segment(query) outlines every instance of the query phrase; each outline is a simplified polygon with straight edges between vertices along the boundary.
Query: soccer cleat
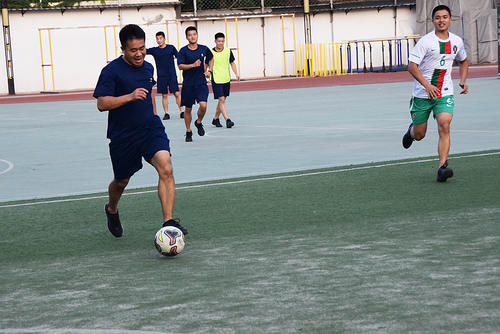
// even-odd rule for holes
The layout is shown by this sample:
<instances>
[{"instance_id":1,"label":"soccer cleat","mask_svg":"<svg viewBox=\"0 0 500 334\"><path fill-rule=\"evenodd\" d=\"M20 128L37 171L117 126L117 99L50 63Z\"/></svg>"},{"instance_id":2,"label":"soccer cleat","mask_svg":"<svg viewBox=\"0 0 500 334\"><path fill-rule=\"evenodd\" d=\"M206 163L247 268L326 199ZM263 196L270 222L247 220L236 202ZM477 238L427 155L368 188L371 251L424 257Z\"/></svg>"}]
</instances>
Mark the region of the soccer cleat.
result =
<instances>
[{"instance_id":1,"label":"soccer cleat","mask_svg":"<svg viewBox=\"0 0 500 334\"><path fill-rule=\"evenodd\" d=\"M169 226L173 226L179 229L183 232L184 235L187 235L188 233L188 229L181 225L179 219L171 219L163 223L163 227Z\"/></svg>"},{"instance_id":2,"label":"soccer cleat","mask_svg":"<svg viewBox=\"0 0 500 334\"><path fill-rule=\"evenodd\" d=\"M188 131L190 132L186 132L185 139L186 142L192 142L192 131Z\"/></svg>"},{"instance_id":3,"label":"soccer cleat","mask_svg":"<svg viewBox=\"0 0 500 334\"><path fill-rule=\"evenodd\" d=\"M183 119L184 117L184 112L181 112L180 114L180 118Z\"/></svg>"},{"instance_id":4,"label":"soccer cleat","mask_svg":"<svg viewBox=\"0 0 500 334\"><path fill-rule=\"evenodd\" d=\"M222 126L219 119L213 119L212 121L212 125L216 126L217 127L222 127Z\"/></svg>"},{"instance_id":5,"label":"soccer cleat","mask_svg":"<svg viewBox=\"0 0 500 334\"><path fill-rule=\"evenodd\" d=\"M412 125L411 123L407 131L404 135L402 140L402 144L405 149L408 149L412 144L414 140L411 136L411 128L413 127L413 123Z\"/></svg>"},{"instance_id":6,"label":"soccer cleat","mask_svg":"<svg viewBox=\"0 0 500 334\"><path fill-rule=\"evenodd\" d=\"M120 221L118 211L116 214L112 214L108 212L109 203L105 203L105 211L107 218L107 225L109 230L111 234L117 238L121 237L123 233L123 229L121 224Z\"/></svg>"},{"instance_id":7,"label":"soccer cleat","mask_svg":"<svg viewBox=\"0 0 500 334\"><path fill-rule=\"evenodd\" d=\"M452 169L448 167L448 165L447 160L438 170L437 177L437 181L440 182L446 182L447 179L453 176L453 171Z\"/></svg>"},{"instance_id":8,"label":"soccer cleat","mask_svg":"<svg viewBox=\"0 0 500 334\"><path fill-rule=\"evenodd\" d=\"M227 119L226 122L226 127L229 128L233 127L234 126L234 122L233 122L229 119Z\"/></svg>"},{"instance_id":9,"label":"soccer cleat","mask_svg":"<svg viewBox=\"0 0 500 334\"><path fill-rule=\"evenodd\" d=\"M194 122L194 123L197 129L198 134L199 136L203 136L205 135L205 131L203 127L202 123L198 123L196 119Z\"/></svg>"},{"instance_id":10,"label":"soccer cleat","mask_svg":"<svg viewBox=\"0 0 500 334\"><path fill-rule=\"evenodd\" d=\"M166 112L163 118L163 120L169 120L170 119L170 115L167 113Z\"/></svg>"}]
</instances>

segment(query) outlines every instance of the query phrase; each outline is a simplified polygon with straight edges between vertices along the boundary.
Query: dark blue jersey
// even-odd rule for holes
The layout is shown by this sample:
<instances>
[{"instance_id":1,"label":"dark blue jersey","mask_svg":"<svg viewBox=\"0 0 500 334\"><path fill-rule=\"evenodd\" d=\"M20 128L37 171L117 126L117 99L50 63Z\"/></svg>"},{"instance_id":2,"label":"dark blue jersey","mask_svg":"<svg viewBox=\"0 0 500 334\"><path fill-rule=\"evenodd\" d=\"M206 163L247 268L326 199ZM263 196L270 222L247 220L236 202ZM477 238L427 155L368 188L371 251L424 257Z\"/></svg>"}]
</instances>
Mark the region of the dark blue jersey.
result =
<instances>
[{"instance_id":1,"label":"dark blue jersey","mask_svg":"<svg viewBox=\"0 0 500 334\"><path fill-rule=\"evenodd\" d=\"M178 64L184 64L189 65L194 63L198 58L201 62L201 65L197 67L187 70L183 70L183 86L196 86L206 84L206 79L204 73L204 64L208 64L213 57L211 52L209 48L204 45L198 44L197 50L192 50L185 46L181 48L178 54L177 60Z\"/></svg>"},{"instance_id":2,"label":"dark blue jersey","mask_svg":"<svg viewBox=\"0 0 500 334\"><path fill-rule=\"evenodd\" d=\"M132 93L136 88L145 88L148 92L147 97L143 100L138 100L127 103L115 109L109 111L108 118L108 122L107 137L113 141L118 140L126 139L146 129L153 128L164 127L159 117L154 114L153 109L151 94L155 81L153 78L154 70L153 66L149 63L145 61L141 67L135 67L126 63L122 56L111 62L103 68L99 77L93 96L96 98L106 96L110 96L117 97Z\"/></svg>"},{"instance_id":3,"label":"dark blue jersey","mask_svg":"<svg viewBox=\"0 0 500 334\"><path fill-rule=\"evenodd\" d=\"M168 44L163 48L158 47L148 48L146 53L154 57L156 65L158 77L172 77L174 74L176 77L176 72L174 62L174 57L177 57L178 53L177 49L172 45Z\"/></svg>"}]
</instances>

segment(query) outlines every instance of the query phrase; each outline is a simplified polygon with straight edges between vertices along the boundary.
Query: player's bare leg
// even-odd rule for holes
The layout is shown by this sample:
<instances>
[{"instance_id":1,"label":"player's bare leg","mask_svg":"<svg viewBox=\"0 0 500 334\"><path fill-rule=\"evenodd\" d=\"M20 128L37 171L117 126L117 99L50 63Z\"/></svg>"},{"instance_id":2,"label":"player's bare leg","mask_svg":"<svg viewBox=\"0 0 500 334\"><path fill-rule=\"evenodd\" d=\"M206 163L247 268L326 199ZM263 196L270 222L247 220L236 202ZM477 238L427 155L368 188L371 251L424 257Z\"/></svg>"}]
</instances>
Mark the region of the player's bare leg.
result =
<instances>
[{"instance_id":1,"label":"player's bare leg","mask_svg":"<svg viewBox=\"0 0 500 334\"><path fill-rule=\"evenodd\" d=\"M412 138L418 141L422 140L425 137L427 129L427 123L425 123L421 124L412 126L411 130L410 131Z\"/></svg>"},{"instance_id":2,"label":"player's bare leg","mask_svg":"<svg viewBox=\"0 0 500 334\"><path fill-rule=\"evenodd\" d=\"M170 156L170 152L163 150L156 153L151 160L151 164L154 166L158 173L159 178L158 185L158 195L162 208L163 217L165 222L172 219L173 210L175 197L175 184L173 176L173 171Z\"/></svg>"},{"instance_id":3,"label":"player's bare leg","mask_svg":"<svg viewBox=\"0 0 500 334\"><path fill-rule=\"evenodd\" d=\"M109 204L108 202L108 212L112 214L116 214L118 211L118 203L127 185L128 185L129 179L118 180L114 179L112 180L108 187Z\"/></svg>"},{"instance_id":4,"label":"player's bare leg","mask_svg":"<svg viewBox=\"0 0 500 334\"><path fill-rule=\"evenodd\" d=\"M174 95L175 97L176 103L179 109L179 112L182 113L183 111L183 107L181 105L181 96L179 91L175 92L174 91Z\"/></svg>"},{"instance_id":5,"label":"player's bare leg","mask_svg":"<svg viewBox=\"0 0 500 334\"><path fill-rule=\"evenodd\" d=\"M165 113L164 120L170 119L170 117L168 111L168 94L162 94L162 101L163 109Z\"/></svg>"},{"instance_id":6,"label":"player's bare leg","mask_svg":"<svg viewBox=\"0 0 500 334\"><path fill-rule=\"evenodd\" d=\"M197 127L198 133L200 136L204 136L205 132L205 131L202 124L203 117L205 116L207 108L207 102L200 102L199 104L199 108L197 112L197 119L194 124Z\"/></svg>"},{"instance_id":7,"label":"player's bare leg","mask_svg":"<svg viewBox=\"0 0 500 334\"><path fill-rule=\"evenodd\" d=\"M226 110L226 106L225 104L226 98L224 97L219 97L217 106L216 111L215 119L218 119L220 116L221 113L226 121L229 118Z\"/></svg>"},{"instance_id":8,"label":"player's bare leg","mask_svg":"<svg viewBox=\"0 0 500 334\"><path fill-rule=\"evenodd\" d=\"M444 165L448 157L449 152L450 148L450 125L453 115L449 113L445 112L441 112L436 115L436 118L438 125L439 140L438 145L438 152L440 160L440 166Z\"/></svg>"},{"instance_id":9,"label":"player's bare leg","mask_svg":"<svg viewBox=\"0 0 500 334\"><path fill-rule=\"evenodd\" d=\"M173 170L169 151L163 150L156 153L151 160L151 164L154 166L158 173L159 178L158 185L158 195L161 204L164 222L163 226L174 226L180 229L184 234L188 234L187 229L181 225L178 220L173 220L173 212L175 197L175 184L173 174Z\"/></svg>"},{"instance_id":10,"label":"player's bare leg","mask_svg":"<svg viewBox=\"0 0 500 334\"><path fill-rule=\"evenodd\" d=\"M190 126L191 126L192 116L192 107L189 108L185 107L184 115L184 119L186 128L186 142L192 142L192 132Z\"/></svg>"},{"instance_id":11,"label":"player's bare leg","mask_svg":"<svg viewBox=\"0 0 500 334\"><path fill-rule=\"evenodd\" d=\"M439 182L445 182L448 178L453 176L453 170L448 167L447 159L448 157L450 146L450 125L453 115L445 112L441 112L436 115L436 119L438 124L438 129L439 137L438 148L439 160L440 158L437 180Z\"/></svg>"},{"instance_id":12,"label":"player's bare leg","mask_svg":"<svg viewBox=\"0 0 500 334\"><path fill-rule=\"evenodd\" d=\"M125 179L119 180L113 179L113 181L109 184L108 188L109 202L105 206L105 211L107 218L107 223L110 233L117 238L122 236L123 232L123 228L120 222L118 211L118 203L130 179Z\"/></svg>"}]
</instances>

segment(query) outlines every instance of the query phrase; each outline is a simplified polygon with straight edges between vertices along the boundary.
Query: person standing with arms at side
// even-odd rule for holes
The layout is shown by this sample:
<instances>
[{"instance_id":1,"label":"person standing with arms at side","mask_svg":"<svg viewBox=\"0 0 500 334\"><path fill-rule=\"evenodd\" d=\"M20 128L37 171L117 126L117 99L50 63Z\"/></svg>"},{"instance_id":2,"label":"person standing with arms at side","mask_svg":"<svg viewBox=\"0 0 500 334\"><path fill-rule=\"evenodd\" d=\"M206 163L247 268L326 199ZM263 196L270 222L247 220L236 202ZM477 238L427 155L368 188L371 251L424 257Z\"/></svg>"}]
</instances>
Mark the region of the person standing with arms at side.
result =
<instances>
[{"instance_id":1,"label":"person standing with arms at side","mask_svg":"<svg viewBox=\"0 0 500 334\"><path fill-rule=\"evenodd\" d=\"M459 85L462 89L461 94L468 94L468 88L466 81L468 73L468 61L462 38L448 31L451 21L451 11L447 6L441 5L434 8L432 15L435 30L422 37L411 52L410 57L409 72L415 79L413 94L410 105L410 111L412 122L402 140L403 147L407 149L411 146L414 140L421 141L427 132L427 121L431 111L438 125L439 140L438 144L439 166L437 177L437 182L444 182L453 175L453 170L449 167L447 161L450 148L450 126L453 116L454 106L453 83L451 77L453 62L458 60L460 71L460 80Z\"/></svg>"},{"instance_id":2,"label":"person standing with arms at side","mask_svg":"<svg viewBox=\"0 0 500 334\"><path fill-rule=\"evenodd\" d=\"M185 106L184 116L186 128L186 142L192 142L191 122L193 117L191 111L194 104L199 103L199 108L194 122L199 136L205 136L205 131L202 124L203 118L206 112L207 106L207 100L209 92L206 79L210 77L210 73L207 70L207 65L212 58L212 54L209 48L204 45L198 44L198 33L196 27L191 26L186 28L185 33L189 44L180 49L177 60L179 69L183 71L183 81L181 93L181 106Z\"/></svg>"},{"instance_id":3,"label":"person standing with arms at side","mask_svg":"<svg viewBox=\"0 0 500 334\"><path fill-rule=\"evenodd\" d=\"M215 40L216 46L212 49L213 57L210 63L210 68L212 83L212 89L214 94L214 98L218 101L214 118L211 123L217 127L222 127L219 119L221 112L225 120L227 128L231 128L234 124L229 117L227 111L225 102L230 93L230 81L231 79L229 69L230 65L238 81L241 80L237 70L233 53L230 49L224 47L225 41L225 35L220 32L215 35Z\"/></svg>"},{"instance_id":4,"label":"person standing with arms at side","mask_svg":"<svg viewBox=\"0 0 500 334\"><path fill-rule=\"evenodd\" d=\"M175 226L187 235L187 229L180 225L179 221L172 218L175 194L175 186L170 155L169 140L161 120L154 107L154 100L152 90L155 83L153 77L154 67L149 63L144 61L146 54L144 31L138 25L128 24L121 29L119 35L123 55L111 62L102 69L93 95L97 100L97 108L101 111L109 111L108 118L107 136L110 140L109 147L114 176L108 188L109 202L105 204L105 211L107 218L107 225L111 234L117 238L122 236L123 231L118 212L118 203L124 190L133 174L142 168L142 157L157 170L159 178L158 183L158 194L162 209L164 226Z\"/></svg>"},{"instance_id":5,"label":"person standing with arms at side","mask_svg":"<svg viewBox=\"0 0 500 334\"><path fill-rule=\"evenodd\" d=\"M180 103L180 95L178 82L174 62L174 57L177 57L178 52L176 48L172 45L165 43L165 35L162 31L156 33L156 41L159 47L147 48L147 54L154 57L156 65L158 78L157 79L157 91L162 94L162 103L165 114L163 120L171 119L168 110L168 94L169 92L174 95L180 112L180 117L183 118L183 112Z\"/></svg>"}]
</instances>

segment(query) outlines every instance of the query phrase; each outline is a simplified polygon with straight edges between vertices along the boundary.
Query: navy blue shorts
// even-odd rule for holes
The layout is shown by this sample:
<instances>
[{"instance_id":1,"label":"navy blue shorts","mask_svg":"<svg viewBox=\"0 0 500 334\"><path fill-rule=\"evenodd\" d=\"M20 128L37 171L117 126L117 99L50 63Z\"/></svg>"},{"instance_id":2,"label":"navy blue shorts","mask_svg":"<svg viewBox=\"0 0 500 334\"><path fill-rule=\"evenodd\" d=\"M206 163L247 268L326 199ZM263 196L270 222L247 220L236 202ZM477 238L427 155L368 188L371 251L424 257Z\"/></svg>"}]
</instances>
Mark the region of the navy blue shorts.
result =
<instances>
[{"instance_id":1,"label":"navy blue shorts","mask_svg":"<svg viewBox=\"0 0 500 334\"><path fill-rule=\"evenodd\" d=\"M181 93L181 106L185 106L187 108L192 108L192 104L193 105L200 102L207 102L209 92L208 87L206 84L195 86L187 86L182 88Z\"/></svg>"},{"instance_id":2,"label":"navy blue shorts","mask_svg":"<svg viewBox=\"0 0 500 334\"><path fill-rule=\"evenodd\" d=\"M213 81L212 82L212 89L214 94L214 98L217 99L220 97L228 97L230 94L230 82L222 84L218 84Z\"/></svg>"},{"instance_id":3,"label":"navy blue shorts","mask_svg":"<svg viewBox=\"0 0 500 334\"><path fill-rule=\"evenodd\" d=\"M109 142L110 153L115 180L121 180L130 178L133 174L142 168L142 158L149 162L158 151L165 150L170 152L169 139L163 128L160 127L148 129L125 140L117 142Z\"/></svg>"},{"instance_id":4,"label":"navy blue shorts","mask_svg":"<svg viewBox=\"0 0 500 334\"><path fill-rule=\"evenodd\" d=\"M174 93L178 91L179 91L178 81L176 76L170 77L165 77L161 76L163 77L158 77L157 86L157 92L163 94Z\"/></svg>"}]
</instances>

